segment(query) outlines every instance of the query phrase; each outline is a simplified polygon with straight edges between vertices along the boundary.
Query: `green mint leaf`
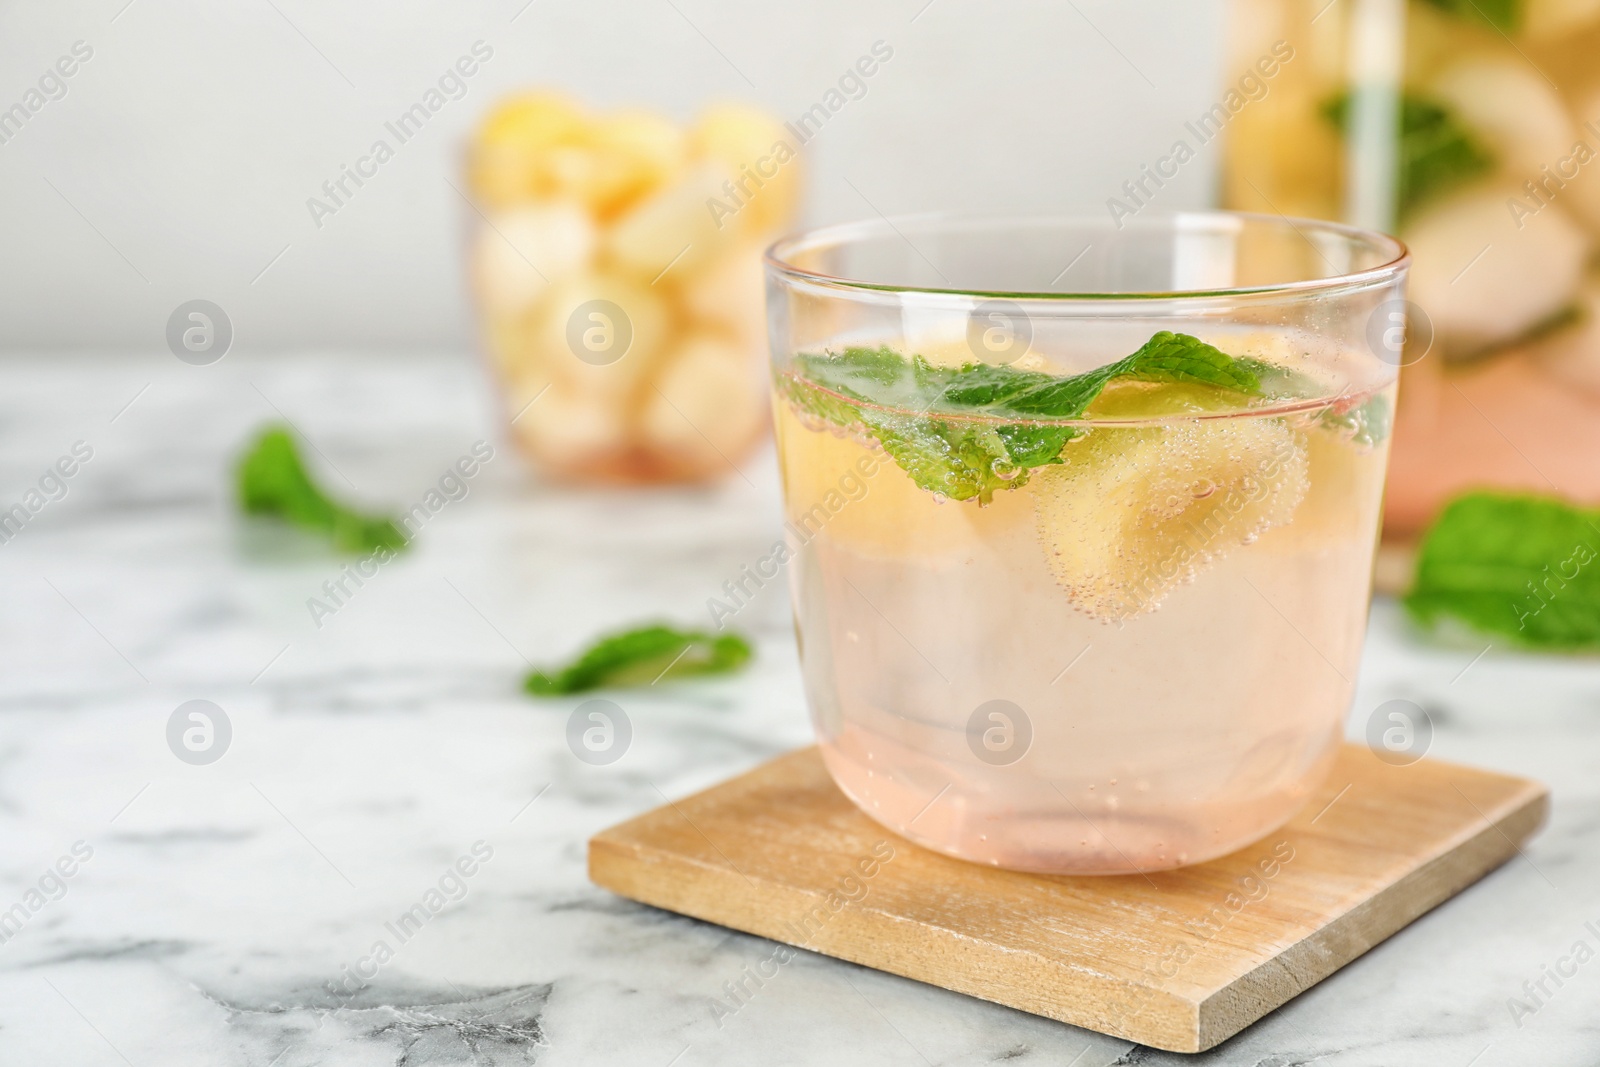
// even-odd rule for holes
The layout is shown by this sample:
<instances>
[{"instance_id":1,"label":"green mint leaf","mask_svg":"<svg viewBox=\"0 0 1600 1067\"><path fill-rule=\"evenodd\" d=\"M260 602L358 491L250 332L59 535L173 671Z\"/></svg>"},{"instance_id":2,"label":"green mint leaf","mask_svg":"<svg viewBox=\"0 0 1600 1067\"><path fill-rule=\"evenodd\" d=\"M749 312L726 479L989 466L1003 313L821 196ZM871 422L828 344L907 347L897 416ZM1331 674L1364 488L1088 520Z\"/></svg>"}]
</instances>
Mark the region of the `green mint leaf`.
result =
<instances>
[{"instance_id":1,"label":"green mint leaf","mask_svg":"<svg viewBox=\"0 0 1600 1067\"><path fill-rule=\"evenodd\" d=\"M1083 374L1066 377L976 362L954 367L935 366L916 354L908 358L886 348L851 347L840 353L796 355L796 373L787 386L789 398L800 410L837 425L863 427L920 487L956 499L990 502L994 492L1026 484L1030 469L1059 462L1060 451L1081 430L1039 421L1079 419L1112 380L1205 384L1249 395L1261 394L1260 362L1236 359L1192 336L1162 330L1127 358Z\"/></svg>"},{"instance_id":2,"label":"green mint leaf","mask_svg":"<svg viewBox=\"0 0 1600 1067\"><path fill-rule=\"evenodd\" d=\"M307 471L296 442L287 427L273 425L261 431L237 464L236 476L239 504L246 513L274 516L328 536L337 550L353 553L368 553L381 549L398 550L405 548L408 541L399 526L389 517L368 515L339 503L318 486Z\"/></svg>"},{"instance_id":3,"label":"green mint leaf","mask_svg":"<svg viewBox=\"0 0 1600 1067\"><path fill-rule=\"evenodd\" d=\"M703 674L725 673L737 670L750 660L754 652L746 640L735 634L717 635L701 631L679 630L664 625L650 625L601 638L566 667L533 671L525 678L524 689L534 696L558 696L596 689L651 685L660 680Z\"/></svg>"},{"instance_id":4,"label":"green mint leaf","mask_svg":"<svg viewBox=\"0 0 1600 1067\"><path fill-rule=\"evenodd\" d=\"M1318 417L1323 426L1368 447L1381 443L1389 436L1393 419L1392 405L1386 394L1376 393L1357 405L1337 401L1324 409ZM1258 375L1261 385L1261 395L1269 400L1288 400L1317 397L1323 392L1322 386L1312 377L1299 371L1247 357L1237 360Z\"/></svg>"},{"instance_id":5,"label":"green mint leaf","mask_svg":"<svg viewBox=\"0 0 1600 1067\"><path fill-rule=\"evenodd\" d=\"M1398 163L1396 212L1402 220L1422 205L1449 190L1490 171L1494 165L1494 156L1445 106L1421 96L1408 93L1401 96L1400 139ZM1342 131L1347 128L1350 94L1341 94L1323 105L1324 116Z\"/></svg>"},{"instance_id":6,"label":"green mint leaf","mask_svg":"<svg viewBox=\"0 0 1600 1067\"><path fill-rule=\"evenodd\" d=\"M1319 417L1323 425L1343 434L1363 446L1371 447L1387 439L1392 427L1393 417L1392 405L1387 395L1379 393L1371 396L1362 404L1343 410L1335 406L1329 407Z\"/></svg>"},{"instance_id":7,"label":"green mint leaf","mask_svg":"<svg viewBox=\"0 0 1600 1067\"><path fill-rule=\"evenodd\" d=\"M1300 371L1251 357L1241 357L1235 362L1256 376L1262 397L1274 400L1316 397L1323 387L1312 377Z\"/></svg>"},{"instance_id":8,"label":"green mint leaf","mask_svg":"<svg viewBox=\"0 0 1600 1067\"><path fill-rule=\"evenodd\" d=\"M1476 492L1460 497L1447 506L1425 536L1419 551L1414 587L1405 598L1406 607L1417 621L1430 626L1447 617L1481 631L1534 649L1600 649L1600 513L1548 498Z\"/></svg>"},{"instance_id":9,"label":"green mint leaf","mask_svg":"<svg viewBox=\"0 0 1600 1067\"><path fill-rule=\"evenodd\" d=\"M986 504L997 490L1026 483L1028 473L1010 456L1006 440L993 424L956 422L949 419L886 414L868 409L862 420L884 449L920 488L958 500L976 499ZM1029 444L1028 455L1046 456L1030 466L1053 461L1074 431L1069 428L1041 428Z\"/></svg>"},{"instance_id":10,"label":"green mint leaf","mask_svg":"<svg viewBox=\"0 0 1600 1067\"><path fill-rule=\"evenodd\" d=\"M1077 406L1071 417L1080 416L1104 386L1113 379L1127 379L1160 383L1186 383L1208 385L1256 396L1261 392L1260 378L1255 368L1260 361L1237 359L1190 335L1161 330L1135 353L1118 362L1068 381L1089 379L1094 391Z\"/></svg>"},{"instance_id":11,"label":"green mint leaf","mask_svg":"<svg viewBox=\"0 0 1600 1067\"><path fill-rule=\"evenodd\" d=\"M1522 0L1423 0L1433 7L1459 18L1475 20L1507 33L1515 32L1522 23Z\"/></svg>"}]
</instances>

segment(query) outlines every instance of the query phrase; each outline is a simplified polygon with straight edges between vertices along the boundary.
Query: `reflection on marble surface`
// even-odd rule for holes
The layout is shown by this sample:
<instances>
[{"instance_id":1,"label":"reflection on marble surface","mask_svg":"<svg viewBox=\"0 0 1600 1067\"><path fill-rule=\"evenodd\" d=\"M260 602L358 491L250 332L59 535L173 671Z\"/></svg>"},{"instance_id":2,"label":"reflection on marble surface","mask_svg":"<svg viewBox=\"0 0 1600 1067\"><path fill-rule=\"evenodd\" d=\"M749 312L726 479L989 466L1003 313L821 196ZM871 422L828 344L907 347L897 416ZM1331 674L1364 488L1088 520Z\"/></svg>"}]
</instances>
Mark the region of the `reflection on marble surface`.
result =
<instances>
[{"instance_id":1,"label":"reflection on marble surface","mask_svg":"<svg viewBox=\"0 0 1600 1067\"><path fill-rule=\"evenodd\" d=\"M1389 603L1378 603L1350 735L1363 736L1366 713L1395 696L1424 705L1436 725L1432 754L1541 778L1554 788L1552 825L1514 862L1215 1051L1197 1058L1157 1052L803 952L727 1016L725 986L772 951L768 942L622 901L587 884L583 844L591 832L809 740L783 589L772 584L735 621L759 643L758 661L742 676L619 694L634 729L626 756L607 767L580 763L566 747L566 718L579 699L532 702L516 688L528 663L562 658L595 632L650 616L703 624L706 600L771 543L779 515L771 456L754 458L714 490L578 493L534 485L501 439L479 372L465 360L232 356L213 367L186 367L165 355L13 361L0 366L0 499L7 508L79 439L94 450L67 488L0 549L0 1063L41 1064L630 1064L1147 1063L1387 1065L1590 1065L1600 1062L1600 962L1555 981L1545 977L1600 920L1600 665L1421 644ZM415 545L318 626L305 605L343 564L300 538L237 519L227 493L227 463L249 429L282 411L314 442L332 482L373 504L410 505L479 437L499 449L462 499L430 519ZM195 698L216 702L233 728L227 754L209 766L181 762L167 746L168 717ZM1537 1007L1512 1017L1513 997Z\"/></svg>"}]
</instances>

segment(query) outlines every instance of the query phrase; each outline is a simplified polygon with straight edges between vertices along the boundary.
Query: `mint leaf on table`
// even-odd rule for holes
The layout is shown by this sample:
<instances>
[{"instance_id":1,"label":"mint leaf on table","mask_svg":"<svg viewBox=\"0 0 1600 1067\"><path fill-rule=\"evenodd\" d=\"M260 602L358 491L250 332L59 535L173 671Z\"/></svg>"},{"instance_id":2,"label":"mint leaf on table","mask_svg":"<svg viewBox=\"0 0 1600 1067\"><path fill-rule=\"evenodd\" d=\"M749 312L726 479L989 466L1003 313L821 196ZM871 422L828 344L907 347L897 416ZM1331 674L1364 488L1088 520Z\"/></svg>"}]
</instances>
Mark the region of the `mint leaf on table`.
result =
<instances>
[{"instance_id":1,"label":"mint leaf on table","mask_svg":"<svg viewBox=\"0 0 1600 1067\"><path fill-rule=\"evenodd\" d=\"M534 671L525 678L524 689L535 696L558 696L595 689L650 685L660 680L695 675L733 672L744 665L754 654L747 640L734 634L716 635L702 631L680 630L661 625L651 625L603 637L564 668Z\"/></svg>"},{"instance_id":2,"label":"mint leaf on table","mask_svg":"<svg viewBox=\"0 0 1600 1067\"><path fill-rule=\"evenodd\" d=\"M1477 20L1503 32L1513 32L1521 25L1523 0L1423 0L1434 7L1459 18Z\"/></svg>"},{"instance_id":3,"label":"mint leaf on table","mask_svg":"<svg viewBox=\"0 0 1600 1067\"><path fill-rule=\"evenodd\" d=\"M1255 396L1262 392L1257 362L1237 359L1192 336L1162 330L1131 356L1083 374L1066 377L981 363L939 367L916 355L907 358L887 348L852 347L838 353L796 355L796 374L787 385L788 398L804 412L841 426L862 425L919 487L958 500L991 501L994 492L1026 484L1031 468L1060 462L1060 451L1082 429L1038 420L1079 419L1112 380L1204 384Z\"/></svg>"},{"instance_id":4,"label":"mint leaf on table","mask_svg":"<svg viewBox=\"0 0 1600 1067\"><path fill-rule=\"evenodd\" d=\"M1405 599L1406 607L1417 621L1429 626L1447 618L1531 648L1574 650L1600 648L1600 512L1548 498L1475 492L1449 503L1425 536L1419 551L1414 586Z\"/></svg>"},{"instance_id":5,"label":"mint leaf on table","mask_svg":"<svg viewBox=\"0 0 1600 1067\"><path fill-rule=\"evenodd\" d=\"M397 524L389 517L366 515L335 500L317 485L306 469L297 445L288 428L274 425L263 430L241 458L236 469L238 500L246 513L274 516L328 536L337 550L354 553L367 553L382 549L397 550L407 547L407 539Z\"/></svg>"},{"instance_id":6,"label":"mint leaf on table","mask_svg":"<svg viewBox=\"0 0 1600 1067\"><path fill-rule=\"evenodd\" d=\"M1492 170L1495 157L1444 105L1416 94L1404 93L1400 100L1400 141L1398 159L1396 213L1402 220L1424 203L1455 187ZM1344 92L1323 106L1323 116L1344 132L1347 128L1351 96Z\"/></svg>"}]
</instances>

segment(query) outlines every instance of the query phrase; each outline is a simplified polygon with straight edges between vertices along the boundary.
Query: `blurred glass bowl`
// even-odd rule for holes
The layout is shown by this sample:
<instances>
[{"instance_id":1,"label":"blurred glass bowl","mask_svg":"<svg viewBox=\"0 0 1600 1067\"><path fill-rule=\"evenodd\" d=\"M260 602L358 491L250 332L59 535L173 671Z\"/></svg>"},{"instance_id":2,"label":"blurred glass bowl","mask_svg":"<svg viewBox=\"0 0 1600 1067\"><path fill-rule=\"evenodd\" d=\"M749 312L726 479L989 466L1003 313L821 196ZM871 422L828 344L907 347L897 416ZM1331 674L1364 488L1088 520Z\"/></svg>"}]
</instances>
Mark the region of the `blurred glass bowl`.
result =
<instances>
[{"instance_id":1,"label":"blurred glass bowl","mask_svg":"<svg viewBox=\"0 0 1600 1067\"><path fill-rule=\"evenodd\" d=\"M470 221L469 268L485 342L501 385L514 438L536 467L556 481L634 483L710 480L726 473L764 437L768 422L761 250L791 222L798 199L801 166L780 122L744 105L712 106L688 129L646 111L588 112L559 94L539 92L506 99L488 114L469 147L465 169L477 210Z\"/></svg>"}]
</instances>

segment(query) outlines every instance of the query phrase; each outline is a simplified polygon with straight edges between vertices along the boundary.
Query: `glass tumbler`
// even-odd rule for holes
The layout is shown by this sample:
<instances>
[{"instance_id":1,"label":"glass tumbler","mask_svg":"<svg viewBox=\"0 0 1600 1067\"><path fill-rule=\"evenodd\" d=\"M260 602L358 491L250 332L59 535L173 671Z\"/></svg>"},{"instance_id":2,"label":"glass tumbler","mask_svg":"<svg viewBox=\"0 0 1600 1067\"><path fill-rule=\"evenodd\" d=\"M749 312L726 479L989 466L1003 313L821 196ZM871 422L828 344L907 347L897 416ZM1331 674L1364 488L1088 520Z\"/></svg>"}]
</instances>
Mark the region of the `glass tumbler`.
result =
<instances>
[{"instance_id":1,"label":"glass tumbler","mask_svg":"<svg viewBox=\"0 0 1600 1067\"><path fill-rule=\"evenodd\" d=\"M1395 239L1337 224L1229 212L1123 219L918 217L831 227L780 240L766 255L774 411L786 509L786 553L806 695L825 762L838 785L867 815L917 844L976 863L1056 874L1128 873L1192 865L1247 845L1290 819L1325 777L1340 743L1364 636L1403 320L1407 251Z\"/></svg>"}]
</instances>

